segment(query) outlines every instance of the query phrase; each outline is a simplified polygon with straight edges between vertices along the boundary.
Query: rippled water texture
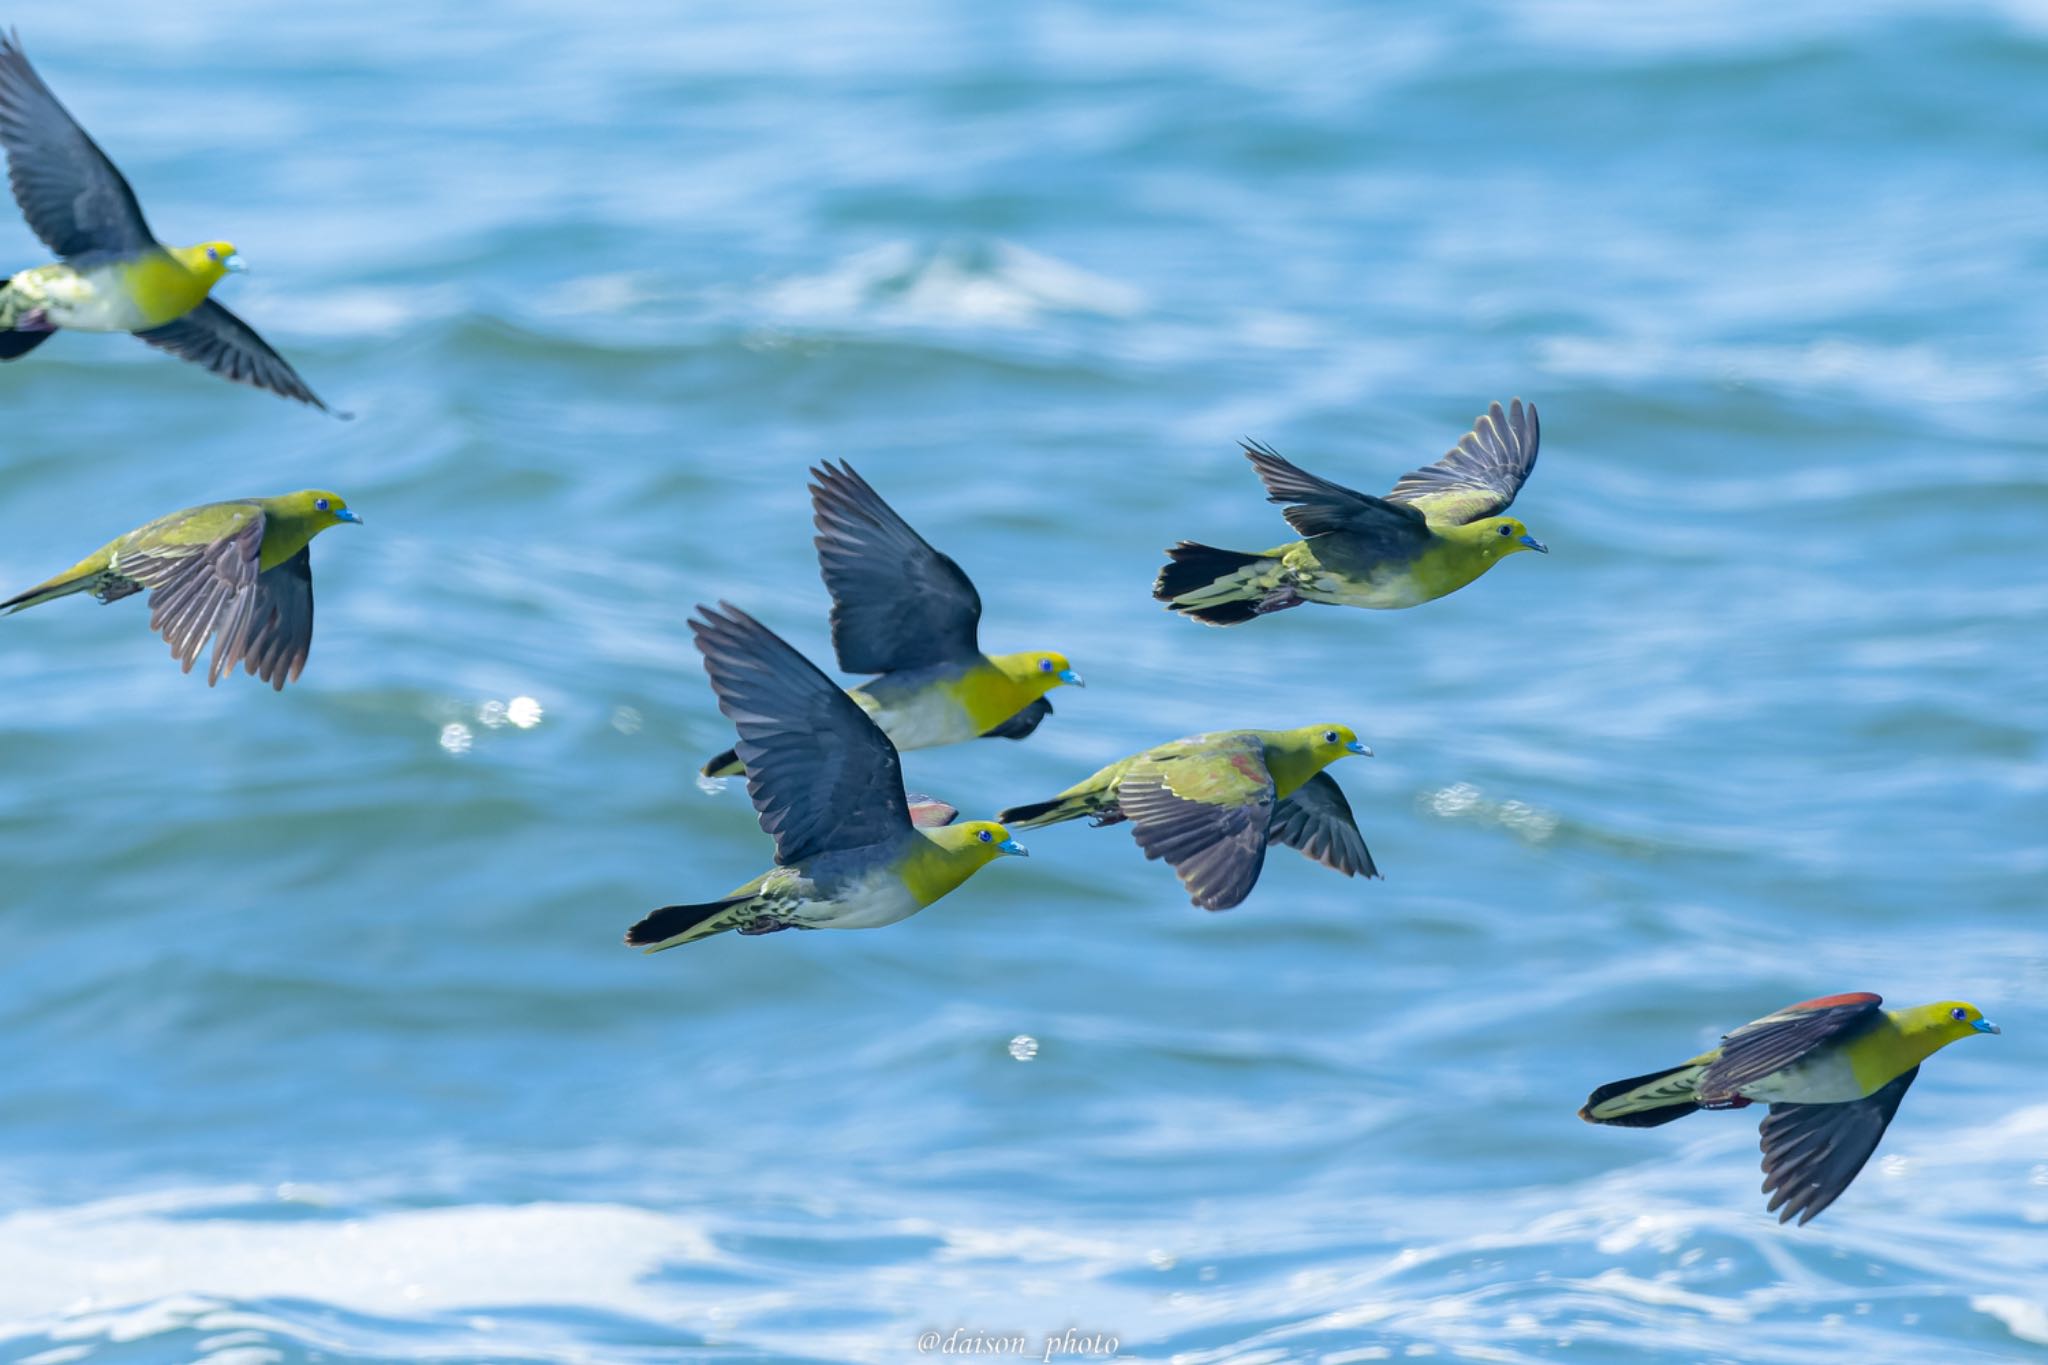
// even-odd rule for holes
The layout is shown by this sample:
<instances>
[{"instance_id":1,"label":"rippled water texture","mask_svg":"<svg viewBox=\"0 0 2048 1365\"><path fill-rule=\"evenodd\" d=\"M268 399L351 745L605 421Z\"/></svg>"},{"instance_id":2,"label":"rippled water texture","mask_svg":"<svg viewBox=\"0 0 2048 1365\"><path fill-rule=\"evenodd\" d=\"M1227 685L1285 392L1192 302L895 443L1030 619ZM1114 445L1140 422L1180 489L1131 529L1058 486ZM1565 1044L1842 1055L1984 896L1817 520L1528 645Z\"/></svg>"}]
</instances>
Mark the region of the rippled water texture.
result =
<instances>
[{"instance_id":1,"label":"rippled water texture","mask_svg":"<svg viewBox=\"0 0 2048 1365\"><path fill-rule=\"evenodd\" d=\"M48 79L127 171L164 237L232 237L255 267L225 293L354 424L221 383L120 337L63 336L0 374L0 584L21 587L158 512L213 498L329 484L367 517L316 546L321 629L304 684L282 695L179 677L137 604L60 603L0 624L0 1357L59 1362L900 1361L926 1333L1114 1336L1125 1357L1154 1360L2012 1361L2048 1350L2048 1104L2044 1076L2048 535L2047 11L2039 3L1236 5L115 4L14 14ZM1388 879L1365 885L1280 854L1242 909L1205 916L1119 832L1058 827L927 914L883 932L727 938L644 959L618 938L650 906L722 892L768 855L741 792L700 793L694 765L728 742L682 623L693 602L728 597L827 658L803 470L846 457L977 579L990 648L1062 647L1089 681L1033 739L912 754L909 779L977 814L1046 794L1139 745L1217 726L1348 720L1379 753L1337 768ZM1451 599L1401 614L1305 609L1225 633L1167 617L1146 594L1162 546L1183 535L1258 548L1285 537L1235 448L1247 435L1366 489L1438 454L1488 400L1537 400L1547 443L1519 512L1548 544ZM1668 1062L1785 1001L1854 989L1976 1000L2006 1028L1932 1060L1864 1178L1812 1227L1783 1230L1762 1212L1751 1111L1626 1132L1573 1117L1591 1085ZM44 259L9 215L0 260Z\"/></svg>"}]
</instances>

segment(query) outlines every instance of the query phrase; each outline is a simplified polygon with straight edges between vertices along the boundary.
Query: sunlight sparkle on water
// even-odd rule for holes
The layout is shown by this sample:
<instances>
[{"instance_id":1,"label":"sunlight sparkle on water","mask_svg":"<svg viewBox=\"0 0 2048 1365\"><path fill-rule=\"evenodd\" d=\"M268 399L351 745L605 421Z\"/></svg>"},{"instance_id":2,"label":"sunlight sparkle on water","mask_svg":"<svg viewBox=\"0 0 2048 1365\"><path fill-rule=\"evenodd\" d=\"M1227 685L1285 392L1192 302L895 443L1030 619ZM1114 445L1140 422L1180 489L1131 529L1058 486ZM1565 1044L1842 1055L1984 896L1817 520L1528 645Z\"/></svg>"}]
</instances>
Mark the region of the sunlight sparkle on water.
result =
<instances>
[{"instance_id":1,"label":"sunlight sparkle on water","mask_svg":"<svg viewBox=\"0 0 2048 1365\"><path fill-rule=\"evenodd\" d=\"M545 710L535 698L521 695L507 701L487 700L479 705L476 718L484 727L496 729L508 724L519 729L529 729L539 725Z\"/></svg>"}]
</instances>

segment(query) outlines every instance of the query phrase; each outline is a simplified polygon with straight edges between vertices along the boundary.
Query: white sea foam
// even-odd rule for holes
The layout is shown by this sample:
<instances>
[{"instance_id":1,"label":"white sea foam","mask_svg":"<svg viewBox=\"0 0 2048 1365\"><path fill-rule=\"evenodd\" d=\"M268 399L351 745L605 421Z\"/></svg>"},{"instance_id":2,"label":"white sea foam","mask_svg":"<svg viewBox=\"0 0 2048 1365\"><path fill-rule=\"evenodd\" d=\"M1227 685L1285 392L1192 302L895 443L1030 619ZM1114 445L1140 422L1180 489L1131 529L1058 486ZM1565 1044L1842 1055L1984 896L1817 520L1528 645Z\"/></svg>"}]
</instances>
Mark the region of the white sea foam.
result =
<instances>
[{"instance_id":1,"label":"white sea foam","mask_svg":"<svg viewBox=\"0 0 2048 1365\"><path fill-rule=\"evenodd\" d=\"M367 1314L401 1317L505 1305L545 1303L665 1319L677 1309L679 1294L647 1285L647 1277L666 1264L715 1261L719 1255L701 1228L685 1219L616 1206L548 1204L395 1211L361 1219L259 1220L187 1216L208 1206L266 1197L256 1190L192 1192L0 1218L0 1338L40 1332L58 1340L137 1341L183 1327L228 1328L220 1309L226 1300L301 1299ZM727 1292L719 1297L735 1304L748 1297Z\"/></svg>"},{"instance_id":2,"label":"white sea foam","mask_svg":"<svg viewBox=\"0 0 2048 1365\"><path fill-rule=\"evenodd\" d=\"M690 1333L712 1330L739 1340L750 1334L830 1359L902 1359L920 1324L940 1313L951 1323L997 1322L1020 1304L1040 1306L1037 1336L1067 1324L1063 1298L1076 1275L1103 1284L1120 1270L1147 1264L1141 1243L1071 1236L1028 1227L945 1227L918 1220L886 1221L872 1229L885 1238L930 1238L934 1249L903 1275L859 1264L836 1286L827 1270L809 1292L860 1302L869 1309L845 1329L789 1336L774 1324L797 1299L786 1283L748 1287L740 1262L719 1247L706 1226L687 1217L603 1204L545 1204L397 1210L358 1218L269 1219L204 1214L279 1198L273 1190L234 1188L155 1195L0 1218L0 1341L41 1338L61 1343L41 1355L42 1365L62 1365L92 1352L84 1343L140 1342L181 1331L208 1333L209 1365L258 1365L274 1356L266 1342L323 1337L310 1345L345 1355L374 1345L343 1335L384 1329L275 1319L242 1306L261 1301L306 1302L431 1332L435 1354L471 1347L491 1359L554 1359L543 1331L500 1332L495 1310L520 1308L631 1319ZM1104 1323L1143 1325L1152 1295L1131 1290L1102 1312ZM892 1312L900 1328L876 1328L873 1311ZM712 1271L700 1283L675 1273L679 1266Z\"/></svg>"},{"instance_id":3,"label":"white sea foam","mask_svg":"<svg viewBox=\"0 0 2048 1365\"><path fill-rule=\"evenodd\" d=\"M1647 1305L1680 1307L1730 1322L1747 1321L1752 1315L1742 1304L1726 1297L1692 1292L1666 1281L1645 1279L1613 1268L1593 1277L1584 1284L1589 1289Z\"/></svg>"},{"instance_id":4,"label":"white sea foam","mask_svg":"<svg viewBox=\"0 0 2048 1365\"><path fill-rule=\"evenodd\" d=\"M2016 1337L2027 1342L2048 1345L2048 1303L2007 1295L1978 1295L1969 1300L1973 1309L1996 1318Z\"/></svg>"}]
</instances>

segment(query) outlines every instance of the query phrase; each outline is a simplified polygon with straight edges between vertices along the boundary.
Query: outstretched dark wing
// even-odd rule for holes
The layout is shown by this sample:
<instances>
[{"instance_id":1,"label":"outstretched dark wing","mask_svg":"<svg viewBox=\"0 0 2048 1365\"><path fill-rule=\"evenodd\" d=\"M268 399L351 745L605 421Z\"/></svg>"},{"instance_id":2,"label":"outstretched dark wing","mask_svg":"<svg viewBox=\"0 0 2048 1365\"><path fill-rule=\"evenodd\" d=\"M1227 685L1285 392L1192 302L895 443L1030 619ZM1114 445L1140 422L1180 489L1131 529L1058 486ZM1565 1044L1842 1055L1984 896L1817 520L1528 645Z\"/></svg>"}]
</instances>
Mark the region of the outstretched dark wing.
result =
<instances>
[{"instance_id":1,"label":"outstretched dark wing","mask_svg":"<svg viewBox=\"0 0 2048 1365\"><path fill-rule=\"evenodd\" d=\"M1361 875L1374 879L1380 875L1358 828L1348 801L1335 780L1327 772L1315 775L1273 809L1268 841L1293 847L1314 860L1348 876Z\"/></svg>"},{"instance_id":2,"label":"outstretched dark wing","mask_svg":"<svg viewBox=\"0 0 2048 1365\"><path fill-rule=\"evenodd\" d=\"M1175 870L1196 907L1212 910L1228 909L1242 902L1255 884L1262 868L1275 801L1274 783L1265 765L1263 748L1252 735L1239 735L1213 746L1171 756L1142 758L1123 778L1116 793L1121 814L1132 822L1134 838L1148 858L1166 860Z\"/></svg>"},{"instance_id":3,"label":"outstretched dark wing","mask_svg":"<svg viewBox=\"0 0 2048 1365\"><path fill-rule=\"evenodd\" d=\"M184 316L162 326L134 333L147 343L201 365L229 380L247 384L327 410L326 404L316 396L292 368L252 328L220 304L209 298Z\"/></svg>"},{"instance_id":4,"label":"outstretched dark wing","mask_svg":"<svg viewBox=\"0 0 2048 1365\"><path fill-rule=\"evenodd\" d=\"M1516 398L1505 409L1497 402L1475 420L1473 427L1440 461L1405 474L1388 494L1389 500L1414 505L1432 522L1463 524L1502 513L1511 505L1536 463L1540 441L1540 430L1535 406Z\"/></svg>"},{"instance_id":5,"label":"outstretched dark wing","mask_svg":"<svg viewBox=\"0 0 2048 1365\"><path fill-rule=\"evenodd\" d=\"M841 668L850 673L887 673L979 658L978 625L982 604L970 580L953 560L929 546L849 465L828 463L811 471L817 549L823 578L834 603L831 614L832 637Z\"/></svg>"},{"instance_id":6,"label":"outstretched dark wing","mask_svg":"<svg viewBox=\"0 0 2048 1365\"><path fill-rule=\"evenodd\" d=\"M1763 1191L1773 1195L1767 1211L1778 1212L1781 1224L1796 1216L1802 1226L1829 1206L1845 1190L1868 1161L1918 1072L1917 1065L1862 1100L1839 1104L1772 1104L1761 1126Z\"/></svg>"},{"instance_id":7,"label":"outstretched dark wing","mask_svg":"<svg viewBox=\"0 0 2048 1365\"><path fill-rule=\"evenodd\" d=\"M829 851L865 847L894 840L910 830L898 752L856 702L783 640L747 614L723 602L718 608L700 606L690 625L722 711L739 730L736 752L746 767L748 787L763 829L776 840L778 863L793 864Z\"/></svg>"},{"instance_id":8,"label":"outstretched dark wing","mask_svg":"<svg viewBox=\"0 0 2048 1365\"><path fill-rule=\"evenodd\" d=\"M10 185L29 225L51 250L64 259L93 255L132 256L156 244L130 186L114 165L65 109L27 60L16 34L0 37L0 141L8 156Z\"/></svg>"},{"instance_id":9,"label":"outstretched dark wing","mask_svg":"<svg viewBox=\"0 0 2048 1365\"><path fill-rule=\"evenodd\" d=\"M246 671L281 691L287 682L297 682L309 655L314 623L314 604L309 545L280 565L258 576L258 598L239 651Z\"/></svg>"},{"instance_id":10,"label":"outstretched dark wing","mask_svg":"<svg viewBox=\"0 0 2048 1365\"><path fill-rule=\"evenodd\" d=\"M1707 1105L1738 1098L1738 1088L1764 1078L1804 1058L1820 1046L1846 1038L1876 1021L1882 1001L1878 994L1854 993L1820 998L1793 1005L1737 1029L1724 1037L1719 1058L1707 1066L1698 1083L1699 1098Z\"/></svg>"},{"instance_id":11,"label":"outstretched dark wing","mask_svg":"<svg viewBox=\"0 0 2048 1365\"><path fill-rule=\"evenodd\" d=\"M982 736L1021 740L1029 736L1045 718L1053 713L1052 705L1047 699L1040 697L1003 722L984 732Z\"/></svg>"},{"instance_id":12,"label":"outstretched dark wing","mask_svg":"<svg viewBox=\"0 0 2048 1365\"><path fill-rule=\"evenodd\" d=\"M1304 471L1265 446L1248 440L1243 447L1273 502L1285 504L1283 514L1295 531L1306 538L1326 537L1316 544L1318 559L1341 571L1348 567L1365 568L1412 558L1428 546L1432 537L1423 514L1412 508L1344 487Z\"/></svg>"}]
</instances>

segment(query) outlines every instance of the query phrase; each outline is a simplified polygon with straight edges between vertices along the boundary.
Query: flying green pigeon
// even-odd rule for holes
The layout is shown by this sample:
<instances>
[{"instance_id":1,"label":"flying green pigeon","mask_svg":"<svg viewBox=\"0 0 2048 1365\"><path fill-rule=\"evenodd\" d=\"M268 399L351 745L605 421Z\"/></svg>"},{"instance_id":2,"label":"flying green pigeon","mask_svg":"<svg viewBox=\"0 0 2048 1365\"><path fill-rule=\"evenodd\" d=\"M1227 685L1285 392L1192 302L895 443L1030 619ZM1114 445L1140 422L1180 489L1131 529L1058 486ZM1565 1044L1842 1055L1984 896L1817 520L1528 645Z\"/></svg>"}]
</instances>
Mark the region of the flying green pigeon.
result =
<instances>
[{"instance_id":1,"label":"flying green pigeon","mask_svg":"<svg viewBox=\"0 0 2048 1365\"><path fill-rule=\"evenodd\" d=\"M1346 875L1379 876L1342 790L1323 768L1347 754L1371 755L1350 728L1339 725L1318 725L1283 731L1225 731L1176 740L1115 762L1050 800L1011 808L996 817L1005 825L1027 829L1088 816L1098 826L1130 821L1134 838L1149 859L1163 859L1172 865L1196 906L1216 911L1240 905L1258 880L1268 844L1283 843Z\"/></svg>"},{"instance_id":2,"label":"flying green pigeon","mask_svg":"<svg viewBox=\"0 0 2048 1365\"><path fill-rule=\"evenodd\" d=\"M850 466L827 463L811 471L816 541L824 581L832 598L831 631L842 671L882 674L850 693L900 750L948 745L979 737L1026 738L1053 709L1044 694L1061 685L1085 685L1063 654L1050 650L984 656L977 642L981 603L973 584L952 559L930 547ZM700 771L709 778L737 775L742 765L730 749L708 761Z\"/></svg>"},{"instance_id":3,"label":"flying green pigeon","mask_svg":"<svg viewBox=\"0 0 2048 1365\"><path fill-rule=\"evenodd\" d=\"M1522 550L1549 551L1515 518L1504 516L1536 462L1540 432L1535 408L1516 398L1505 411L1497 402L1441 461L1405 474L1385 498L1360 493L1301 470L1264 445L1248 442L1244 447L1272 502L1285 504L1284 517L1305 539L1262 552L1238 552L1183 540L1171 548L1152 592L1171 609L1212 625L1232 625L1310 602L1378 609L1406 608L1447 595L1477 579L1501 559Z\"/></svg>"},{"instance_id":4,"label":"flying green pigeon","mask_svg":"<svg viewBox=\"0 0 2048 1365\"><path fill-rule=\"evenodd\" d=\"M654 952L730 929L753 936L787 929L868 928L899 922L951 892L994 858L1026 853L1002 825L985 820L950 824L946 807L920 798L921 817L938 823L914 825L894 745L852 699L778 636L746 613L725 604L700 608L691 628L721 709L739 730L738 750L762 828L776 841L775 867L716 901L658 909L628 930L626 943Z\"/></svg>"},{"instance_id":5,"label":"flying green pigeon","mask_svg":"<svg viewBox=\"0 0 2048 1365\"><path fill-rule=\"evenodd\" d=\"M1773 1195L1767 1207L1783 1223L1796 1216L1802 1226L1832 1204L1868 1162L1923 1061L1950 1043L1977 1033L2000 1033L1976 1006L1957 1000L1887 1011L1876 993L1832 995L1792 1005L1725 1035L1721 1046L1670 1069L1606 1084L1595 1090L1579 1113L1588 1122L1631 1127L1655 1127L1701 1109L1735 1109L1760 1101L1770 1106L1761 1128L1763 1192Z\"/></svg>"},{"instance_id":6,"label":"flying green pigeon","mask_svg":"<svg viewBox=\"0 0 2048 1365\"><path fill-rule=\"evenodd\" d=\"M243 268L232 243L218 240L174 248L157 242L126 179L61 104L29 63L16 35L0 36L0 145L6 152L11 187L29 225L61 261L20 271L0 286L0 362L23 357L59 329L132 333L151 344L221 375L326 409L325 405L253 329L208 296L225 273Z\"/></svg>"},{"instance_id":7,"label":"flying green pigeon","mask_svg":"<svg viewBox=\"0 0 2048 1365\"><path fill-rule=\"evenodd\" d=\"M309 653L314 621L310 541L322 531L340 523L360 524L360 517L332 492L310 490L280 496L212 503L173 513L120 537L56 576L0 604L0 614L18 611L75 593L89 593L105 604L149 589L150 627L164 636L187 673L210 638L214 645L208 680L211 686L239 665L278 690L299 677Z\"/></svg>"}]
</instances>

